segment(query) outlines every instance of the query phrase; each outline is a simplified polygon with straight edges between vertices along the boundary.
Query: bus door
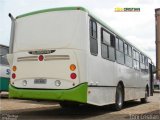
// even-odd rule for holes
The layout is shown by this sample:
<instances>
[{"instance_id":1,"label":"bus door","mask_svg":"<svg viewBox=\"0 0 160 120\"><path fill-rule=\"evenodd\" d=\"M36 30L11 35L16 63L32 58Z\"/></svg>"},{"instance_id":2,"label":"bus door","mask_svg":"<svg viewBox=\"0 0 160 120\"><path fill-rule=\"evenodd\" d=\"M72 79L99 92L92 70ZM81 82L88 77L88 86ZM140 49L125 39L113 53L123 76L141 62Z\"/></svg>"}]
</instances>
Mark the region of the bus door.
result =
<instances>
[{"instance_id":1,"label":"bus door","mask_svg":"<svg viewBox=\"0 0 160 120\"><path fill-rule=\"evenodd\" d=\"M150 88L150 95L153 96L153 76L152 65L153 64L149 63L149 74L150 78L149 76Z\"/></svg>"}]
</instances>

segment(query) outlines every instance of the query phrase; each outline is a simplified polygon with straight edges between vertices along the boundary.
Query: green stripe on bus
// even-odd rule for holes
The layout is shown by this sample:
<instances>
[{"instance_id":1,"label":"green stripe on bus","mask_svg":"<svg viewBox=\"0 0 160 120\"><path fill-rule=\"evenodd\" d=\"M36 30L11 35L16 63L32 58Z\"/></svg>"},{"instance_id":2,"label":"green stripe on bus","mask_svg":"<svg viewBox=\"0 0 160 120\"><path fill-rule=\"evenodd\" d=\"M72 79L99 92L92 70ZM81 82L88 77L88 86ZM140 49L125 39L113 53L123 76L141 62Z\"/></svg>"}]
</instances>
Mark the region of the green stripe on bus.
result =
<instances>
[{"instance_id":1,"label":"green stripe on bus","mask_svg":"<svg viewBox=\"0 0 160 120\"><path fill-rule=\"evenodd\" d=\"M2 77L0 77L0 91L8 91L9 87L9 84L10 78Z\"/></svg>"},{"instance_id":2,"label":"green stripe on bus","mask_svg":"<svg viewBox=\"0 0 160 120\"><path fill-rule=\"evenodd\" d=\"M16 19L28 16L32 15L46 12L59 11L73 10L79 10L87 12L89 10L84 9L86 8L80 7L63 7L59 8L55 8L40 10L32 12L31 12L17 16Z\"/></svg>"},{"instance_id":3,"label":"green stripe on bus","mask_svg":"<svg viewBox=\"0 0 160 120\"><path fill-rule=\"evenodd\" d=\"M77 102L86 103L87 101L87 85L88 87L87 83L83 83L75 87L70 89L60 90L55 89L53 90L48 90L44 89L42 90L36 89L38 90L34 89L27 89L15 88L14 86L10 85L9 88L9 97L12 98L29 99L33 99L50 100L62 101L64 100L69 101L73 101Z\"/></svg>"}]
</instances>

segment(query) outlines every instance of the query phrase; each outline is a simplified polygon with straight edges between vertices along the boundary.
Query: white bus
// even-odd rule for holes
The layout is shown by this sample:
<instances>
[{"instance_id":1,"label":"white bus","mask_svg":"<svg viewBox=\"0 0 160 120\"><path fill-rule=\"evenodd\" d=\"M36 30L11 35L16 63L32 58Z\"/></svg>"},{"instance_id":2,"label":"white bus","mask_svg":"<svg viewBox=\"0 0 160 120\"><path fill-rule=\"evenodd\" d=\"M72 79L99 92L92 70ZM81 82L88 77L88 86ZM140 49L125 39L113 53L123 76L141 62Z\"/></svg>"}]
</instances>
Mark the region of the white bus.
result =
<instances>
[{"instance_id":1,"label":"white bus","mask_svg":"<svg viewBox=\"0 0 160 120\"><path fill-rule=\"evenodd\" d=\"M10 98L41 100L51 100L58 101L62 107L66 107L75 104L73 103L82 104L88 104L100 106L115 103L116 110L120 110L122 108L124 101L139 99L143 102L147 102L147 97L151 95L151 78L152 76L150 67L152 63L151 59L141 51L134 46L97 18L84 8L80 7L65 7L61 8L56 8L37 11L21 15L15 18L10 13L9 15L12 20L12 26L10 46L10 54L7 56L12 70L11 71Z\"/></svg>"},{"instance_id":2,"label":"white bus","mask_svg":"<svg viewBox=\"0 0 160 120\"><path fill-rule=\"evenodd\" d=\"M0 92L4 91L8 91L9 85L10 75L10 71L8 62L6 58L6 53L7 55L9 51L9 47L5 45L0 44Z\"/></svg>"}]
</instances>

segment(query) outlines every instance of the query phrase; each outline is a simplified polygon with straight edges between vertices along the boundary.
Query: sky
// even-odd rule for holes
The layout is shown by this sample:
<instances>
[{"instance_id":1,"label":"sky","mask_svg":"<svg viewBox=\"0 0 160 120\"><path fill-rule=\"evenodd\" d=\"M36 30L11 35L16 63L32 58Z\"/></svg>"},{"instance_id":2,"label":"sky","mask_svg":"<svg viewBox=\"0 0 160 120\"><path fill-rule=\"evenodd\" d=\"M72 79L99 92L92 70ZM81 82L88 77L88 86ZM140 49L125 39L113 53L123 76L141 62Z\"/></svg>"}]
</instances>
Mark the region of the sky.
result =
<instances>
[{"instance_id":1,"label":"sky","mask_svg":"<svg viewBox=\"0 0 160 120\"><path fill-rule=\"evenodd\" d=\"M8 13L13 13L11 14L15 17L21 14L42 9L55 8L55 7L76 6L82 6L88 9L88 10L107 24L122 36L130 42L136 46L150 57L153 61L155 64L155 8L156 8L160 7L160 0L0 0L0 44L9 45L10 34L11 22L10 18L8 17ZM140 12L115 12L115 8L117 8L118 7L123 8L127 7L128 8L140 8Z\"/></svg>"}]
</instances>

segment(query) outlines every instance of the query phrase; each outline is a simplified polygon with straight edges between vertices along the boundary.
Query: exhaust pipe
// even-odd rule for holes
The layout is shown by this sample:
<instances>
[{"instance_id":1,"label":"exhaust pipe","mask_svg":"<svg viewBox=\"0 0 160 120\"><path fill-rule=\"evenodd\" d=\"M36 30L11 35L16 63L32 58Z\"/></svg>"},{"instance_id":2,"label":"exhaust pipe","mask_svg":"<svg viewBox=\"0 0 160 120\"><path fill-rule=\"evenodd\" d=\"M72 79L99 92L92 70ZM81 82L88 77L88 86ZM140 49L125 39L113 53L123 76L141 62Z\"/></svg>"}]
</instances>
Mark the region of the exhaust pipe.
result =
<instances>
[{"instance_id":1,"label":"exhaust pipe","mask_svg":"<svg viewBox=\"0 0 160 120\"><path fill-rule=\"evenodd\" d=\"M13 47L14 41L15 27L15 18L11 15L13 14L9 13L9 16L12 22L11 29L10 39L9 48L9 54L12 54L13 52Z\"/></svg>"}]
</instances>

